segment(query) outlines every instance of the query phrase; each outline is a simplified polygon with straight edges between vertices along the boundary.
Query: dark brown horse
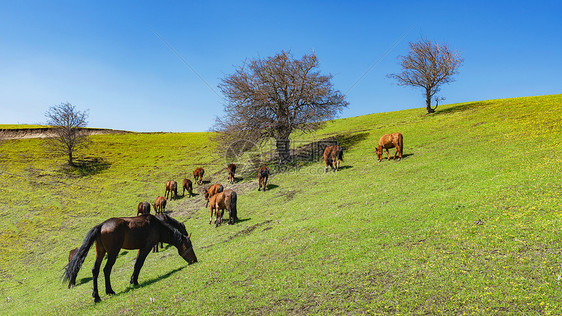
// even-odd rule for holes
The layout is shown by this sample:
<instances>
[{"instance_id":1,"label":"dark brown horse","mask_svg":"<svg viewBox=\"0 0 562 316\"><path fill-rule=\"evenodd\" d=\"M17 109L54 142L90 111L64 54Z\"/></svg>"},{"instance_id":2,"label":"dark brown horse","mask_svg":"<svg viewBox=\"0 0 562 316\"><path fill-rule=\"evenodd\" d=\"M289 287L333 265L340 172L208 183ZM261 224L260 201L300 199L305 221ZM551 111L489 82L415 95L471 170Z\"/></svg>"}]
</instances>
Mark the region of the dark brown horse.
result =
<instances>
[{"instance_id":1,"label":"dark brown horse","mask_svg":"<svg viewBox=\"0 0 562 316\"><path fill-rule=\"evenodd\" d=\"M383 149L386 149L387 155L387 160L389 160L389 148L396 148L394 156L394 160L396 160L397 153L400 161L403 153L403 135L400 133L393 133L391 134L386 134L381 137L379 141L378 146L376 149L377 157L380 163L382 159Z\"/></svg>"},{"instance_id":2,"label":"dark brown horse","mask_svg":"<svg viewBox=\"0 0 562 316\"><path fill-rule=\"evenodd\" d=\"M225 191L218 193L209 198L210 210L210 220L209 224L212 224L213 214L215 215L215 228L222 224L223 214L225 209L229 211L229 220L228 224L234 224L238 220L237 213L237 196L236 192L230 189L225 190Z\"/></svg>"},{"instance_id":3,"label":"dark brown horse","mask_svg":"<svg viewBox=\"0 0 562 316\"><path fill-rule=\"evenodd\" d=\"M221 183L217 183L213 185L212 185L204 191L204 197L206 201L207 201L206 206L207 207L209 203L209 198L218 193L223 191L224 189L224 188Z\"/></svg>"},{"instance_id":4,"label":"dark brown horse","mask_svg":"<svg viewBox=\"0 0 562 316\"><path fill-rule=\"evenodd\" d=\"M177 182L173 180L170 180L165 183L165 198L167 199L169 198L170 200L177 199Z\"/></svg>"},{"instance_id":5,"label":"dark brown horse","mask_svg":"<svg viewBox=\"0 0 562 316\"><path fill-rule=\"evenodd\" d=\"M156 199L156 200L153 205L153 209L154 208L156 214L161 213L163 213L165 210L167 201L166 198L159 196Z\"/></svg>"},{"instance_id":6,"label":"dark brown horse","mask_svg":"<svg viewBox=\"0 0 562 316\"><path fill-rule=\"evenodd\" d=\"M341 161L343 161L343 150L340 146L336 145L332 145L325 148L323 156L326 165L325 172L327 172L329 166L333 170L338 171L340 166ZM335 169L334 167L335 164Z\"/></svg>"},{"instance_id":7,"label":"dark brown horse","mask_svg":"<svg viewBox=\"0 0 562 316\"><path fill-rule=\"evenodd\" d=\"M268 167L266 166L261 166L257 173L258 175L258 192L263 186L263 192L265 192L267 185L268 178L270 174L270 171Z\"/></svg>"},{"instance_id":8,"label":"dark brown horse","mask_svg":"<svg viewBox=\"0 0 562 316\"><path fill-rule=\"evenodd\" d=\"M65 268L64 278L69 280L69 288L75 283L76 277L92 244L95 243L96 253L96 259L92 270L93 280L93 295L95 303L101 301L98 290L98 275L102 261L107 252L107 262L103 270L105 278L105 284L106 294L115 294L112 288L110 278L112 268L121 249L139 249L130 283L138 286L138 276L146 258L155 244L162 242L171 244L178 249L178 254L190 264L198 262L189 236L183 234L171 225L149 214L133 217L111 218L92 228L88 233L83 243L72 260Z\"/></svg>"},{"instance_id":9,"label":"dark brown horse","mask_svg":"<svg viewBox=\"0 0 562 316\"><path fill-rule=\"evenodd\" d=\"M138 204L137 211L137 216L139 215L150 214L150 203L146 202L141 202Z\"/></svg>"},{"instance_id":10,"label":"dark brown horse","mask_svg":"<svg viewBox=\"0 0 562 316\"><path fill-rule=\"evenodd\" d=\"M163 221L170 225L176 229L181 233L186 236L188 235L184 224L176 220L167 214L162 213L160 214L155 215L155 217L162 221ZM153 248L153 252L158 252L158 242ZM163 248L163 242L160 242L160 248Z\"/></svg>"},{"instance_id":11,"label":"dark brown horse","mask_svg":"<svg viewBox=\"0 0 562 316\"><path fill-rule=\"evenodd\" d=\"M228 167L228 173L229 181L231 184L235 182L235 178L236 166L235 164L229 164Z\"/></svg>"},{"instance_id":12,"label":"dark brown horse","mask_svg":"<svg viewBox=\"0 0 562 316\"><path fill-rule=\"evenodd\" d=\"M190 198L193 194L193 189L191 180L190 180L186 178L183 180L182 186L183 190L182 196L186 195L185 194L186 189L189 194L189 196Z\"/></svg>"},{"instance_id":13,"label":"dark brown horse","mask_svg":"<svg viewBox=\"0 0 562 316\"><path fill-rule=\"evenodd\" d=\"M199 185L201 185L203 182L204 169L199 167L193 171L193 175L195 182Z\"/></svg>"}]
</instances>

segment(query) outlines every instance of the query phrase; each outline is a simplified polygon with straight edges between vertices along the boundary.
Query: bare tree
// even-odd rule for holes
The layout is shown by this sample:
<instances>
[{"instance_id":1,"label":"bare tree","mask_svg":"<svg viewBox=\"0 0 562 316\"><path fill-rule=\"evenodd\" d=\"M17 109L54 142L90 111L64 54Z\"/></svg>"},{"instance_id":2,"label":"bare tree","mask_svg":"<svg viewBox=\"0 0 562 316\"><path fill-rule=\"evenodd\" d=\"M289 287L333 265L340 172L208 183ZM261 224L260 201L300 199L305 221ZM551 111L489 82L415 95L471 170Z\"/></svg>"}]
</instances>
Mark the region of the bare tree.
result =
<instances>
[{"instance_id":1,"label":"bare tree","mask_svg":"<svg viewBox=\"0 0 562 316\"><path fill-rule=\"evenodd\" d=\"M401 61L402 72L397 74L389 74L388 77L398 80L398 85L405 86L419 87L423 88L426 100L426 109L428 113L434 113L437 107L439 101L444 99L436 97L436 93L440 90L440 86L454 81L453 75L458 74L458 69L463 61L459 52L450 50L447 44L442 45L432 42L427 39L422 39L417 42L409 42L410 50L408 55L399 57ZM432 100L435 96L436 107L432 109Z\"/></svg>"},{"instance_id":2,"label":"bare tree","mask_svg":"<svg viewBox=\"0 0 562 316\"><path fill-rule=\"evenodd\" d=\"M76 150L87 147L88 143L88 139L84 129L87 125L88 111L80 112L71 103L61 103L61 104L50 107L46 114L48 125L52 126L55 136L47 139L48 141L54 151L65 155L68 157L68 163L70 166L74 166L73 155Z\"/></svg>"},{"instance_id":3,"label":"bare tree","mask_svg":"<svg viewBox=\"0 0 562 316\"><path fill-rule=\"evenodd\" d=\"M215 127L219 141L226 145L234 143L241 144L236 149L230 146L229 150L246 151L253 144L261 144L271 138L276 139L276 147L282 163L290 160L289 137L293 131L298 130L302 132L312 131L320 127L323 121L334 118L348 103L340 91L334 90L330 75L321 75L318 69L319 63L315 54L304 55L301 59L294 59L290 53L284 51L272 57L253 59L238 67L234 73L225 77L218 86L226 98L225 113L224 117L218 118Z\"/></svg>"}]
</instances>

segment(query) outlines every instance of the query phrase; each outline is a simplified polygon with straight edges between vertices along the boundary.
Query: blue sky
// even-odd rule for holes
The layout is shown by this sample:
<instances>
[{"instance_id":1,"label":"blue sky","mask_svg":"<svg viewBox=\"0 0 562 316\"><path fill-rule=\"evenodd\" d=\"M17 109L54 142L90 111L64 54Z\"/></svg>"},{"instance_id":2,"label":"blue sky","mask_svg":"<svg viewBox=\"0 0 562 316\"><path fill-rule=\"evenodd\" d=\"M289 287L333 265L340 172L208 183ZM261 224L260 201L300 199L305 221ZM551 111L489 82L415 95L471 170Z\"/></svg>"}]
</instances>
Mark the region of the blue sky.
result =
<instances>
[{"instance_id":1,"label":"blue sky","mask_svg":"<svg viewBox=\"0 0 562 316\"><path fill-rule=\"evenodd\" d=\"M460 50L465 61L455 82L442 88L445 103L562 93L562 3L555 1L311 1L277 1L273 3L260 1L0 1L0 124L24 123L29 124L45 122L44 114L50 106L68 101L81 110L89 110L89 126L137 131L161 131L186 132L207 131L213 124L216 116L222 114L225 101L217 88L218 83L246 59L270 56L289 49L296 58L314 51L319 58L321 73L332 74L335 88L347 93L349 105L340 118L419 107L423 114L424 100L421 90L398 86L385 75L400 71L397 56L408 54L408 42L424 37L441 43L448 42L451 48ZM195 74L163 41L167 42L199 75ZM388 49L405 34L403 39L378 63ZM371 71L354 87L355 82L375 63Z\"/></svg>"}]
</instances>

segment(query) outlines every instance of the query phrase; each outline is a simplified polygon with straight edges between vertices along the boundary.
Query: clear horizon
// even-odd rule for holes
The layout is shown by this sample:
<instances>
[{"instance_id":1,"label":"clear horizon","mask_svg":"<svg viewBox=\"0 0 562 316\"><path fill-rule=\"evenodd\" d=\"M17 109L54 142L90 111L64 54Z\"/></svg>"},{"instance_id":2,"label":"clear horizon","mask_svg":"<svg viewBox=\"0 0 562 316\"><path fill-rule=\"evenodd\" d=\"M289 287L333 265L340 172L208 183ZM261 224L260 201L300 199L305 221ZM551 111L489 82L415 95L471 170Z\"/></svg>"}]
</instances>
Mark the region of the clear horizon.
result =
<instances>
[{"instance_id":1,"label":"clear horizon","mask_svg":"<svg viewBox=\"0 0 562 316\"><path fill-rule=\"evenodd\" d=\"M321 73L332 74L335 88L346 94L350 105L338 118L416 108L423 114L424 100L420 89L399 86L385 75L401 71L397 57L408 53L408 43L424 37L461 51L464 62L453 84L443 86L440 95L446 98L444 104L561 93L562 43L559 38L562 28L562 3L551 1L537 3L497 1L489 2L454 3L445 1L384 3L327 1L262 3L258 1L160 4L133 1L80 3L67 1L0 2L0 25L4 31L0 41L0 124L43 124L46 120L44 115L48 107L68 101L81 110L89 110L89 127L145 132L205 132L212 126L216 116L223 114L224 100L217 86L224 76L231 73L247 59L271 56L283 50L292 52L295 58L314 51L319 59Z\"/></svg>"}]
</instances>

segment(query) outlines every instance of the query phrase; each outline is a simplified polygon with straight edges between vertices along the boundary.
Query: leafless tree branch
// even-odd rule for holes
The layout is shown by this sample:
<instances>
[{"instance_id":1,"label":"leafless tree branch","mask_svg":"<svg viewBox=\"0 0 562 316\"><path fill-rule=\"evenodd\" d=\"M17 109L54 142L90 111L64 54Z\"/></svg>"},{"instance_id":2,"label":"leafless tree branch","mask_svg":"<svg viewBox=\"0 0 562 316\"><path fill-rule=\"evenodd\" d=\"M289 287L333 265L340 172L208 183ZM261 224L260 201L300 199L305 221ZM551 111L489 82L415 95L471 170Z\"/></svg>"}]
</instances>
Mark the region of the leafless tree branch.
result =
<instances>
[{"instance_id":1,"label":"leafless tree branch","mask_svg":"<svg viewBox=\"0 0 562 316\"><path fill-rule=\"evenodd\" d=\"M87 147L88 143L88 136L84 131L84 129L87 125L88 111L80 112L71 103L62 103L61 104L50 107L45 115L47 118L47 124L53 127L54 137L46 139L50 147L54 152L68 156L68 163L70 166L74 166L73 155L76 150Z\"/></svg>"},{"instance_id":2,"label":"leafless tree branch","mask_svg":"<svg viewBox=\"0 0 562 316\"><path fill-rule=\"evenodd\" d=\"M448 44L441 45L441 44L432 42L427 39L421 39L419 42L409 42L410 50L408 55L399 57L402 72L397 74L389 74L388 77L396 79L399 86L406 86L419 87L423 89L426 99L426 109L429 114L435 112L436 107L432 109L432 99L440 89L441 85L450 83L456 80L452 77L458 73L458 69L463 61L458 51L449 49Z\"/></svg>"}]
</instances>

